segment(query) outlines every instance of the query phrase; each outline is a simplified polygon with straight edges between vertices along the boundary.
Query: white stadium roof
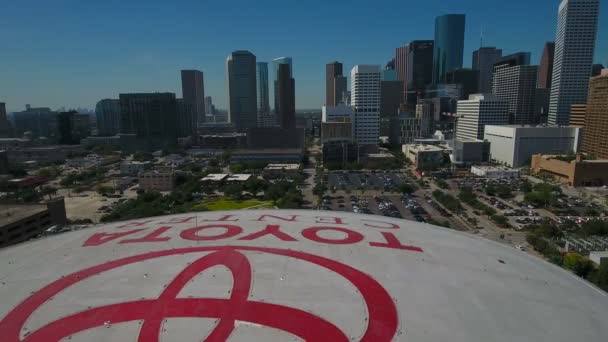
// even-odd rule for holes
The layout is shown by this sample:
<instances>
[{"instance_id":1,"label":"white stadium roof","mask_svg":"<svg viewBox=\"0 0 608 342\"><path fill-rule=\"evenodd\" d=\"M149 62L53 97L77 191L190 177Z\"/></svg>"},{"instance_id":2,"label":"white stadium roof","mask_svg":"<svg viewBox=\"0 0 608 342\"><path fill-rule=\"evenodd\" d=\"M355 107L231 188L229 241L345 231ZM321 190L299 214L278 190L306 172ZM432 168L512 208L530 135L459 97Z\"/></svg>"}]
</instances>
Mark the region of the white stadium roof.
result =
<instances>
[{"instance_id":1,"label":"white stadium roof","mask_svg":"<svg viewBox=\"0 0 608 342\"><path fill-rule=\"evenodd\" d=\"M333 212L293 210L252 210L244 211L191 213L107 224L29 242L0 250L0 338L3 342L24 341L300 341L552 341L607 341L608 295L562 269L516 249L470 235L415 222L382 217Z\"/></svg>"}]
</instances>

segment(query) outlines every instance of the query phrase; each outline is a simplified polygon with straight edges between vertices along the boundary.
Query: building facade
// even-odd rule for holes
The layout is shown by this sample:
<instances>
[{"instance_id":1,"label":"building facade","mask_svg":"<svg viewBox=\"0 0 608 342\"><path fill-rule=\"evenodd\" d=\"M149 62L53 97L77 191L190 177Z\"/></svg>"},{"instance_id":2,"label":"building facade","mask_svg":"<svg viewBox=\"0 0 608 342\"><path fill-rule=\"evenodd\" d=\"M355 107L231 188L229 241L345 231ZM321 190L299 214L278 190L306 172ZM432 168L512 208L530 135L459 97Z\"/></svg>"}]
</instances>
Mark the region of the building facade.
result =
<instances>
[{"instance_id":1,"label":"building facade","mask_svg":"<svg viewBox=\"0 0 608 342\"><path fill-rule=\"evenodd\" d=\"M336 61L326 64L326 93L325 106L335 106L342 101L343 93L346 89L346 80L343 76L343 64L337 61Z\"/></svg>"},{"instance_id":2,"label":"building facade","mask_svg":"<svg viewBox=\"0 0 608 342\"><path fill-rule=\"evenodd\" d=\"M98 136L113 136L120 133L120 101L117 99L103 99L97 102L95 110L97 124Z\"/></svg>"},{"instance_id":3,"label":"building facade","mask_svg":"<svg viewBox=\"0 0 608 342\"><path fill-rule=\"evenodd\" d=\"M177 145L177 101L174 93L135 93L131 94L120 94L121 129L121 133L135 135L136 143L138 147L147 150L172 149Z\"/></svg>"},{"instance_id":4,"label":"building facade","mask_svg":"<svg viewBox=\"0 0 608 342\"><path fill-rule=\"evenodd\" d=\"M486 125L505 125L509 123L508 105L507 101L491 94L476 94L470 96L468 100L464 100L458 101L457 110L457 115L456 138L459 140L480 140L484 139L485 129Z\"/></svg>"},{"instance_id":5,"label":"building facade","mask_svg":"<svg viewBox=\"0 0 608 342\"><path fill-rule=\"evenodd\" d=\"M11 132L10 125L10 124L7 118L6 105L4 102L0 102L0 138L7 138L9 137Z\"/></svg>"},{"instance_id":6,"label":"building facade","mask_svg":"<svg viewBox=\"0 0 608 342\"><path fill-rule=\"evenodd\" d=\"M599 0L562 0L559 7L554 59L548 120L549 124L558 125L567 125L569 121L570 105L586 103L589 81L594 55L599 7Z\"/></svg>"},{"instance_id":7,"label":"building facade","mask_svg":"<svg viewBox=\"0 0 608 342\"><path fill-rule=\"evenodd\" d=\"M197 127L199 123L205 123L205 105L204 82L203 73L198 70L181 70L182 90L182 97L187 105L189 105L193 112L191 117L193 121L192 126Z\"/></svg>"},{"instance_id":8,"label":"building facade","mask_svg":"<svg viewBox=\"0 0 608 342\"><path fill-rule=\"evenodd\" d=\"M608 159L608 69L604 69L601 75L591 79L589 87L589 93L587 101L585 120L584 127L585 127L582 151L592 154L598 158L603 159Z\"/></svg>"},{"instance_id":9,"label":"building facade","mask_svg":"<svg viewBox=\"0 0 608 342\"><path fill-rule=\"evenodd\" d=\"M416 104L418 99L423 98L427 86L432 83L433 78L433 56L434 42L431 40L416 40L411 42L410 42L408 50L407 67L407 83L406 87L407 92L405 100L405 103L412 105Z\"/></svg>"},{"instance_id":10,"label":"building facade","mask_svg":"<svg viewBox=\"0 0 608 342\"><path fill-rule=\"evenodd\" d=\"M570 121L570 126L580 127L584 128L585 126L585 121L587 106L586 104L573 104L572 106L571 104ZM586 129L585 132L586 134Z\"/></svg>"},{"instance_id":11,"label":"building facade","mask_svg":"<svg viewBox=\"0 0 608 342\"><path fill-rule=\"evenodd\" d=\"M256 56L248 51L235 51L229 55L226 62L228 86L228 122L231 123L234 129L241 132L251 128L257 127L257 108L256 69Z\"/></svg>"},{"instance_id":12,"label":"building facade","mask_svg":"<svg viewBox=\"0 0 608 342\"><path fill-rule=\"evenodd\" d=\"M479 49L474 51L472 57L472 69L479 71L478 90L479 93L492 93L493 71L494 65L502 56L502 50L495 47L480 47Z\"/></svg>"},{"instance_id":13,"label":"building facade","mask_svg":"<svg viewBox=\"0 0 608 342\"><path fill-rule=\"evenodd\" d=\"M354 108L354 133L355 139L359 145L377 145L379 136L380 100L380 85L381 69L379 65L356 65L351 71L351 102Z\"/></svg>"},{"instance_id":14,"label":"building facade","mask_svg":"<svg viewBox=\"0 0 608 342\"><path fill-rule=\"evenodd\" d=\"M461 85L461 91L459 99L468 99L469 95L479 93L478 89L479 77L479 72L476 70L464 68L460 68L446 72L445 84L456 84Z\"/></svg>"},{"instance_id":15,"label":"building facade","mask_svg":"<svg viewBox=\"0 0 608 342\"><path fill-rule=\"evenodd\" d=\"M544 47L542 55L540 64L538 81L537 88L551 89L553 68L554 57L555 49L555 42L547 42Z\"/></svg>"},{"instance_id":16,"label":"building facade","mask_svg":"<svg viewBox=\"0 0 608 342\"><path fill-rule=\"evenodd\" d=\"M17 112L13 114L15 137L22 137L26 132L30 132L32 138L46 137L52 140L57 137L57 113L48 108L44 107L36 108L26 105L26 110L21 112Z\"/></svg>"},{"instance_id":17,"label":"building facade","mask_svg":"<svg viewBox=\"0 0 608 342\"><path fill-rule=\"evenodd\" d=\"M322 106L322 122L326 122L343 121L344 118L348 118L349 120L354 121L354 109L352 106L344 104L339 104L336 106Z\"/></svg>"},{"instance_id":18,"label":"building facade","mask_svg":"<svg viewBox=\"0 0 608 342\"><path fill-rule=\"evenodd\" d=\"M173 190L175 183L175 172L171 170L153 170L151 171L140 172L138 176L139 182L139 189L147 191L169 191Z\"/></svg>"},{"instance_id":19,"label":"building facade","mask_svg":"<svg viewBox=\"0 0 608 342\"><path fill-rule=\"evenodd\" d=\"M433 83L440 83L444 82L447 72L456 69L462 68L463 64L464 37L465 35L465 14L449 14L437 17L436 16L435 23L434 50L433 57Z\"/></svg>"},{"instance_id":20,"label":"building facade","mask_svg":"<svg viewBox=\"0 0 608 342\"><path fill-rule=\"evenodd\" d=\"M560 127L554 126L531 126L509 125L500 126L488 125L485 130L484 140L490 141L490 149L491 159L496 162L511 167L518 167L529 166L533 154L566 154L578 151L581 140L581 128L564 126Z\"/></svg>"},{"instance_id":21,"label":"building facade","mask_svg":"<svg viewBox=\"0 0 608 342\"><path fill-rule=\"evenodd\" d=\"M535 100L538 69L538 66L526 65L497 64L494 69L492 93L499 97L508 101L509 105L509 114L510 118L509 122L512 124L533 124L538 123L535 113Z\"/></svg>"},{"instance_id":22,"label":"building facade","mask_svg":"<svg viewBox=\"0 0 608 342\"><path fill-rule=\"evenodd\" d=\"M257 111L257 115L258 127L274 127L277 123L277 119L274 113L270 108L269 95L268 62L256 62L256 69Z\"/></svg>"},{"instance_id":23,"label":"building facade","mask_svg":"<svg viewBox=\"0 0 608 342\"><path fill-rule=\"evenodd\" d=\"M409 44L408 44L396 48L395 54L395 68L397 75L397 80L402 81L404 86L403 91L402 100L405 104L405 100L407 97L407 92L408 70L409 48Z\"/></svg>"},{"instance_id":24,"label":"building facade","mask_svg":"<svg viewBox=\"0 0 608 342\"><path fill-rule=\"evenodd\" d=\"M276 89L277 117L279 126L284 129L292 129L296 127L295 110L295 81L292 75L290 65L284 64L280 64L278 70L276 85Z\"/></svg>"},{"instance_id":25,"label":"building facade","mask_svg":"<svg viewBox=\"0 0 608 342\"><path fill-rule=\"evenodd\" d=\"M550 176L555 180L563 184L571 186L602 186L608 184L608 160L585 160L582 155L577 154L574 160L563 160L556 156L536 155L532 156L531 170L536 174L546 174Z\"/></svg>"}]
</instances>

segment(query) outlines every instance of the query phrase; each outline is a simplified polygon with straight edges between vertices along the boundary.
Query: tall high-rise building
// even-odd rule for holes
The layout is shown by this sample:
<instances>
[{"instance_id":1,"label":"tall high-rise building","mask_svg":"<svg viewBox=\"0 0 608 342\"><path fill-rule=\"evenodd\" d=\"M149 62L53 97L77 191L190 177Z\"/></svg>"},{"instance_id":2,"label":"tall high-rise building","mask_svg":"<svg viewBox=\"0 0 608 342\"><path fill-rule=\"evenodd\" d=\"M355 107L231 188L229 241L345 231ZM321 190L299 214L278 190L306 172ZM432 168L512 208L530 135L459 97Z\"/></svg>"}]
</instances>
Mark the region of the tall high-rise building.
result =
<instances>
[{"instance_id":1,"label":"tall high-rise building","mask_svg":"<svg viewBox=\"0 0 608 342\"><path fill-rule=\"evenodd\" d=\"M585 126L582 152L589 153L600 159L608 159L608 69L604 69L599 76L594 77L590 80L585 119Z\"/></svg>"},{"instance_id":2,"label":"tall high-rise building","mask_svg":"<svg viewBox=\"0 0 608 342\"><path fill-rule=\"evenodd\" d=\"M351 103L355 109L354 114L354 136L359 145L374 145L378 144L379 134L380 96L380 87L381 69L379 65L355 65L351 71Z\"/></svg>"},{"instance_id":3,"label":"tall high-rise building","mask_svg":"<svg viewBox=\"0 0 608 342\"><path fill-rule=\"evenodd\" d=\"M284 129L291 129L295 128L295 81L291 74L291 69L289 64L279 64L276 86L277 90L276 94L279 126Z\"/></svg>"},{"instance_id":4,"label":"tall high-rise building","mask_svg":"<svg viewBox=\"0 0 608 342\"><path fill-rule=\"evenodd\" d=\"M389 136L389 131L390 119L398 116L401 100L403 88L403 82L396 80L390 80L392 75L389 74L389 80L381 79L380 86L380 129L380 136ZM383 75L384 75L387 70L383 70Z\"/></svg>"},{"instance_id":5,"label":"tall high-rise building","mask_svg":"<svg viewBox=\"0 0 608 342\"><path fill-rule=\"evenodd\" d=\"M193 126L197 128L199 123L204 123L205 118L204 91L204 82L203 73L198 70L181 70L182 90L182 96L185 102L192 108L193 114Z\"/></svg>"},{"instance_id":6,"label":"tall high-rise building","mask_svg":"<svg viewBox=\"0 0 608 342\"><path fill-rule=\"evenodd\" d=\"M212 98L211 96L206 96L205 99L205 115L208 116L212 116L215 114L214 111L214 107L213 103Z\"/></svg>"},{"instance_id":7,"label":"tall high-rise building","mask_svg":"<svg viewBox=\"0 0 608 342\"><path fill-rule=\"evenodd\" d=\"M403 82L403 86L402 103L405 103L407 96L408 68L409 48L409 44L407 44L396 48L395 56L395 69L397 73L397 80Z\"/></svg>"},{"instance_id":8,"label":"tall high-rise building","mask_svg":"<svg viewBox=\"0 0 608 342\"><path fill-rule=\"evenodd\" d=\"M257 101L257 117L258 127L274 127L277 123L277 118L271 110L269 100L269 91L268 68L268 62L256 62L256 79Z\"/></svg>"},{"instance_id":9,"label":"tall high-rise building","mask_svg":"<svg viewBox=\"0 0 608 342\"><path fill-rule=\"evenodd\" d=\"M433 62L433 79L434 83L440 83L444 82L447 72L456 69L462 68L463 64L464 37L465 33L465 14L449 14L441 16L435 18L435 32Z\"/></svg>"},{"instance_id":10,"label":"tall high-rise building","mask_svg":"<svg viewBox=\"0 0 608 342\"><path fill-rule=\"evenodd\" d=\"M148 150L169 149L175 146L177 142L177 105L176 98L174 93L135 93L131 94L120 94L121 133L135 135L137 147Z\"/></svg>"},{"instance_id":11,"label":"tall high-rise building","mask_svg":"<svg viewBox=\"0 0 608 342\"><path fill-rule=\"evenodd\" d=\"M537 88L551 89L554 57L555 47L555 42L546 42L543 51L540 64L538 82Z\"/></svg>"},{"instance_id":12,"label":"tall high-rise building","mask_svg":"<svg viewBox=\"0 0 608 342\"><path fill-rule=\"evenodd\" d=\"M580 127L584 128L585 126L585 121L587 104L574 104L571 106L570 119L569 126Z\"/></svg>"},{"instance_id":13,"label":"tall high-rise building","mask_svg":"<svg viewBox=\"0 0 608 342\"><path fill-rule=\"evenodd\" d=\"M592 68L596 37L599 6L599 0L563 0L559 6L552 79L548 121L550 124L567 125L569 121L570 108L572 104L586 103L589 80Z\"/></svg>"},{"instance_id":14,"label":"tall high-rise building","mask_svg":"<svg viewBox=\"0 0 608 342\"><path fill-rule=\"evenodd\" d=\"M177 120L176 127L177 137L181 138L190 137L196 138L196 134L198 130L196 129L194 115L194 111L192 107L191 102L180 99L176 99L176 103L177 109L176 108Z\"/></svg>"},{"instance_id":15,"label":"tall high-rise building","mask_svg":"<svg viewBox=\"0 0 608 342\"><path fill-rule=\"evenodd\" d=\"M95 111L97 124L98 136L113 136L120 133L120 125L121 121L120 114L120 101L117 99L102 99L96 103Z\"/></svg>"},{"instance_id":16,"label":"tall high-rise building","mask_svg":"<svg viewBox=\"0 0 608 342\"><path fill-rule=\"evenodd\" d=\"M434 42L431 40L416 40L409 43L407 63L407 84L405 87L408 91L405 102L412 105L417 103L418 95L422 98L427 85L432 84L433 66L433 50Z\"/></svg>"},{"instance_id":17,"label":"tall high-rise building","mask_svg":"<svg viewBox=\"0 0 608 342\"><path fill-rule=\"evenodd\" d=\"M80 114L75 111L69 111L67 112L62 112L57 114L57 123L58 133L57 142L60 144L71 145L80 143L80 140L90 135L90 118L88 114Z\"/></svg>"},{"instance_id":18,"label":"tall high-rise building","mask_svg":"<svg viewBox=\"0 0 608 342\"><path fill-rule=\"evenodd\" d=\"M4 138L9 136L10 130L10 124L7 118L6 107L5 103L4 102L0 102L0 138Z\"/></svg>"},{"instance_id":19,"label":"tall high-rise building","mask_svg":"<svg viewBox=\"0 0 608 342\"><path fill-rule=\"evenodd\" d=\"M472 69L479 72L478 92L482 93L491 93L492 91L493 69L494 65L502 56L502 50L495 47L480 47L479 49L474 51L472 57Z\"/></svg>"},{"instance_id":20,"label":"tall high-rise building","mask_svg":"<svg viewBox=\"0 0 608 342\"><path fill-rule=\"evenodd\" d=\"M474 139L483 140L486 125L507 125L509 122L509 116L508 111L509 105L507 101L492 94L475 94L470 96L468 100L464 100L458 101L457 110L457 115L458 119L456 129L456 138L460 140Z\"/></svg>"},{"instance_id":21,"label":"tall high-rise building","mask_svg":"<svg viewBox=\"0 0 608 342\"><path fill-rule=\"evenodd\" d=\"M278 112L278 77L279 67L281 64L285 64L289 66L289 76L292 77L292 57L280 57L272 60L272 70L273 68L272 74L273 94L274 108L275 114L278 120L279 113Z\"/></svg>"},{"instance_id":22,"label":"tall high-rise building","mask_svg":"<svg viewBox=\"0 0 608 342\"><path fill-rule=\"evenodd\" d=\"M326 64L326 98L325 102L326 106L335 106L342 101L344 94L346 90L346 79L343 75L343 66L341 62L335 61L330 63Z\"/></svg>"},{"instance_id":23,"label":"tall high-rise building","mask_svg":"<svg viewBox=\"0 0 608 342\"><path fill-rule=\"evenodd\" d=\"M509 109L510 123L519 125L534 124L539 123L537 118L535 118L535 102L536 88L538 73L538 66L527 65L525 58L508 58L495 64L494 71L492 93L499 97L508 101L509 105ZM522 53L520 56L526 55Z\"/></svg>"},{"instance_id":24,"label":"tall high-rise building","mask_svg":"<svg viewBox=\"0 0 608 342\"><path fill-rule=\"evenodd\" d=\"M256 71L256 56L248 51L235 51L228 56L226 64L227 69L228 89L228 122L238 131L244 131L248 129L257 127L257 108Z\"/></svg>"},{"instance_id":25,"label":"tall high-rise building","mask_svg":"<svg viewBox=\"0 0 608 342\"><path fill-rule=\"evenodd\" d=\"M34 138L45 137L52 140L58 135L57 126L57 113L46 107L42 107L36 108L26 105L26 110L21 112L16 112L13 117L14 121L14 129L16 137L21 137L25 133L29 131Z\"/></svg>"}]
</instances>

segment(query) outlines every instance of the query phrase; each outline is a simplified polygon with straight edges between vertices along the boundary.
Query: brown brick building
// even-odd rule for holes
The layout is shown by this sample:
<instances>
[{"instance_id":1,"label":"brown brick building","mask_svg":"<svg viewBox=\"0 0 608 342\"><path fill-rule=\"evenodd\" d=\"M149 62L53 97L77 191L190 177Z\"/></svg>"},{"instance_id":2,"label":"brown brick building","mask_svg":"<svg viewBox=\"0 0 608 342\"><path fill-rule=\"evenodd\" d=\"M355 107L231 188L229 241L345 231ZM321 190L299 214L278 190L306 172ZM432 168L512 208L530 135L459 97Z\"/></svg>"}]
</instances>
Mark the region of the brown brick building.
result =
<instances>
[{"instance_id":1,"label":"brown brick building","mask_svg":"<svg viewBox=\"0 0 608 342\"><path fill-rule=\"evenodd\" d=\"M586 104L572 104L571 107L570 117L570 121L569 125L572 126L581 127L585 127L585 123L586 109L587 108Z\"/></svg>"},{"instance_id":2,"label":"brown brick building","mask_svg":"<svg viewBox=\"0 0 608 342\"><path fill-rule=\"evenodd\" d=\"M582 151L593 155L599 159L608 159L608 69L604 69L599 76L591 78L589 85L589 90L587 102L587 109L585 119L585 127Z\"/></svg>"},{"instance_id":3,"label":"brown brick building","mask_svg":"<svg viewBox=\"0 0 608 342\"><path fill-rule=\"evenodd\" d=\"M600 186L608 184L608 160L583 160L582 155L577 155L575 160L569 161L559 160L558 156L536 155L532 155L531 169L536 174L549 174L558 182L572 186Z\"/></svg>"}]
</instances>

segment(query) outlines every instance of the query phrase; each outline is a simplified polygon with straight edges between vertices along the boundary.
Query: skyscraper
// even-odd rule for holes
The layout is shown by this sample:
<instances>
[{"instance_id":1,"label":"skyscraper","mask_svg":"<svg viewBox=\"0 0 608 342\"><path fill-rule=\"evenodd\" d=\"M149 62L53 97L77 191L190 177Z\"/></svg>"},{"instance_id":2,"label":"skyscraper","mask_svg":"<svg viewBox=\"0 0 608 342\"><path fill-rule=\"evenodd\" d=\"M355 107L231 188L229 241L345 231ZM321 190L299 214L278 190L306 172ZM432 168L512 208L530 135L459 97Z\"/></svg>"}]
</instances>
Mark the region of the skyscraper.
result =
<instances>
[{"instance_id":1,"label":"skyscraper","mask_svg":"<svg viewBox=\"0 0 608 342\"><path fill-rule=\"evenodd\" d=\"M380 92L380 87L381 69L379 65L355 65L351 71L351 104L355 107L354 118L354 136L359 145L377 145L379 137Z\"/></svg>"},{"instance_id":2,"label":"skyscraper","mask_svg":"<svg viewBox=\"0 0 608 342\"><path fill-rule=\"evenodd\" d=\"M407 97L408 68L409 46L407 44L400 47L396 48L395 57L395 69L397 73L397 80L403 82L403 92L401 100L404 104Z\"/></svg>"},{"instance_id":3,"label":"skyscraper","mask_svg":"<svg viewBox=\"0 0 608 342\"><path fill-rule=\"evenodd\" d=\"M337 61L336 61L326 64L326 95L325 106L335 106L342 101L343 96L343 92L346 91L346 79L343 75L343 64Z\"/></svg>"},{"instance_id":4,"label":"skyscraper","mask_svg":"<svg viewBox=\"0 0 608 342\"><path fill-rule=\"evenodd\" d=\"M509 101L509 114L510 118L509 122L512 124L522 125L539 123L537 118L535 118L535 99L538 70L538 66L527 65L528 58L506 58L498 62L494 67L494 71L492 93L501 98ZM529 55L526 53L521 53L512 56L524 56Z\"/></svg>"},{"instance_id":5,"label":"skyscraper","mask_svg":"<svg viewBox=\"0 0 608 342\"><path fill-rule=\"evenodd\" d=\"M571 105L585 103L587 98L589 80L593 63L599 6L599 0L562 0L558 13L558 21L555 46L555 52L552 79L548 121L550 124L567 125L569 121L569 114Z\"/></svg>"},{"instance_id":6,"label":"skyscraper","mask_svg":"<svg viewBox=\"0 0 608 342\"><path fill-rule=\"evenodd\" d=\"M195 124L194 113L191 103L182 99L176 99L176 107L177 105L176 114L177 114L176 121L177 121L176 126L177 137L181 138L190 137L196 138L197 129L193 125Z\"/></svg>"},{"instance_id":7,"label":"skyscraper","mask_svg":"<svg viewBox=\"0 0 608 342\"><path fill-rule=\"evenodd\" d=\"M472 61L472 69L479 71L478 91L481 93L491 93L492 91L493 69L494 65L502 56L502 50L495 47L481 47L473 52Z\"/></svg>"},{"instance_id":8,"label":"skyscraper","mask_svg":"<svg viewBox=\"0 0 608 342\"><path fill-rule=\"evenodd\" d=\"M285 64L280 64L279 66L276 84L277 84L277 97L279 126L284 129L295 129L295 82L293 77L291 77L291 69L289 65Z\"/></svg>"},{"instance_id":9,"label":"skyscraper","mask_svg":"<svg viewBox=\"0 0 608 342\"><path fill-rule=\"evenodd\" d=\"M258 127L274 127L277 123L276 115L270 110L269 99L268 66L268 62L256 62L256 74L257 106L257 117Z\"/></svg>"},{"instance_id":10,"label":"skyscraper","mask_svg":"<svg viewBox=\"0 0 608 342\"><path fill-rule=\"evenodd\" d=\"M205 99L205 115L208 116L212 116L215 114L214 111L214 107L213 103L212 98L211 96L206 96Z\"/></svg>"},{"instance_id":11,"label":"skyscraper","mask_svg":"<svg viewBox=\"0 0 608 342\"><path fill-rule=\"evenodd\" d=\"M257 101L256 97L257 93L256 86L256 56L248 51L235 51L228 56L226 64L227 69L228 91L228 120L237 131L243 131L257 126Z\"/></svg>"},{"instance_id":12,"label":"skyscraper","mask_svg":"<svg viewBox=\"0 0 608 342\"><path fill-rule=\"evenodd\" d=\"M547 42L544 47L541 59L540 67L539 69L538 88L549 89L551 88L553 67L555 47L555 42Z\"/></svg>"},{"instance_id":13,"label":"skyscraper","mask_svg":"<svg viewBox=\"0 0 608 342\"><path fill-rule=\"evenodd\" d=\"M113 136L120 133L120 124L121 120L120 115L120 101L117 99L103 99L98 101L95 109L98 133L99 136Z\"/></svg>"},{"instance_id":14,"label":"skyscraper","mask_svg":"<svg viewBox=\"0 0 608 342\"><path fill-rule=\"evenodd\" d=\"M585 118L585 128L582 152L590 153L600 159L608 159L608 69L604 69L600 76L593 77L590 81L589 90Z\"/></svg>"},{"instance_id":15,"label":"skyscraper","mask_svg":"<svg viewBox=\"0 0 608 342\"><path fill-rule=\"evenodd\" d=\"M134 134L136 138L137 147L142 149L149 150L169 149L175 146L177 142L177 105L176 98L174 93L134 93L132 94L120 94L121 132L125 134Z\"/></svg>"},{"instance_id":16,"label":"skyscraper","mask_svg":"<svg viewBox=\"0 0 608 342\"><path fill-rule=\"evenodd\" d=\"M462 68L463 64L464 37L465 31L465 14L450 14L441 16L435 18L435 32L433 62L433 79L434 83L443 83L447 72L455 69Z\"/></svg>"},{"instance_id":17,"label":"skyscraper","mask_svg":"<svg viewBox=\"0 0 608 342\"><path fill-rule=\"evenodd\" d=\"M203 72L196 70L181 70L182 88L182 96L184 100L193 109L193 126L198 128L198 123L203 123L205 119L204 92L204 85Z\"/></svg>"},{"instance_id":18,"label":"skyscraper","mask_svg":"<svg viewBox=\"0 0 608 342\"><path fill-rule=\"evenodd\" d=\"M484 139L485 125L506 125L509 121L508 109L509 105L507 101L492 94L475 94L470 96L468 100L464 100L458 101L457 112L458 121L456 128L456 138L459 140L475 139L480 140Z\"/></svg>"},{"instance_id":19,"label":"skyscraper","mask_svg":"<svg viewBox=\"0 0 608 342\"><path fill-rule=\"evenodd\" d=\"M292 58L288 57L280 57L272 60L272 82L274 90L273 91L274 110L277 121L279 116L278 107L278 77L279 67L282 63L288 65L289 69L289 77L292 77Z\"/></svg>"},{"instance_id":20,"label":"skyscraper","mask_svg":"<svg viewBox=\"0 0 608 342\"><path fill-rule=\"evenodd\" d=\"M434 44L432 40L417 40L411 42L408 49L407 68L407 84L406 88L408 92L406 98L406 102L410 104L416 104L418 98L417 93L423 94L427 86L432 83L433 67L433 48Z\"/></svg>"},{"instance_id":21,"label":"skyscraper","mask_svg":"<svg viewBox=\"0 0 608 342\"><path fill-rule=\"evenodd\" d=\"M456 84L461 86L461 90L460 99L468 99L469 95L479 93L478 87L479 83L479 71L471 69L461 68L452 70L446 73L445 84Z\"/></svg>"},{"instance_id":22,"label":"skyscraper","mask_svg":"<svg viewBox=\"0 0 608 342\"><path fill-rule=\"evenodd\" d=\"M5 103L1 102L0 103L0 138L4 138L8 137L10 132L10 128L9 123L7 118L6 107Z\"/></svg>"}]
</instances>

